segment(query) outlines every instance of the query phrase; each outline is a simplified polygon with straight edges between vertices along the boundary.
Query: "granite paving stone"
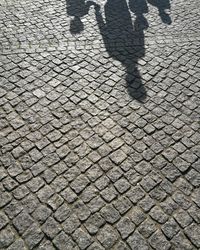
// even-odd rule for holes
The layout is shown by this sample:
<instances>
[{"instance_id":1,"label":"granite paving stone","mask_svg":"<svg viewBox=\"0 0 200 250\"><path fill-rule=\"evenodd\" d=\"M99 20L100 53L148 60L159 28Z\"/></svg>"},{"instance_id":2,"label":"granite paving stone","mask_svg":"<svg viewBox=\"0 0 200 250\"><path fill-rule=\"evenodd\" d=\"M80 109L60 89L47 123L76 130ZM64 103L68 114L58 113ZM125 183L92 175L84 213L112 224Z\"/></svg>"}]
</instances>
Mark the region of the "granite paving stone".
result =
<instances>
[{"instance_id":1,"label":"granite paving stone","mask_svg":"<svg viewBox=\"0 0 200 250\"><path fill-rule=\"evenodd\" d=\"M200 150L200 83L200 45L200 2L196 0L92 0L1 0L0 5L0 196L0 249L17 250L33 249L44 250L77 250L81 249L96 250L166 249L183 250L199 249L200 197L200 166L199 162Z\"/></svg>"}]
</instances>

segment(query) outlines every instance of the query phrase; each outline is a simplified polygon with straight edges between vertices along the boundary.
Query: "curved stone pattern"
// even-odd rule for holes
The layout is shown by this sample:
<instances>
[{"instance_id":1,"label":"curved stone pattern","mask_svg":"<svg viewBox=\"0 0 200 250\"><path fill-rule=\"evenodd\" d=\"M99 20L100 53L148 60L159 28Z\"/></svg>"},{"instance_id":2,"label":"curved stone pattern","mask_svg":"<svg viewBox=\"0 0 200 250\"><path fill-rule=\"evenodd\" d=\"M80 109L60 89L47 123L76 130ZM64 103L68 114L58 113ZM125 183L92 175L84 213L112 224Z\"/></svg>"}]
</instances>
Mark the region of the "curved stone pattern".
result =
<instances>
[{"instance_id":1,"label":"curved stone pattern","mask_svg":"<svg viewBox=\"0 0 200 250\"><path fill-rule=\"evenodd\" d=\"M199 126L200 86L199 82L200 72L200 41L198 31L200 23L200 1L175 0L171 2L162 0L134 1L117 0L97 1L70 0L66 2L62 0L5 0L0 3L1 54L0 59L0 199L0 249L17 250L30 249L91 250L112 249L117 250L156 249L200 249L200 196L199 192L200 176L200 141Z\"/></svg>"}]
</instances>

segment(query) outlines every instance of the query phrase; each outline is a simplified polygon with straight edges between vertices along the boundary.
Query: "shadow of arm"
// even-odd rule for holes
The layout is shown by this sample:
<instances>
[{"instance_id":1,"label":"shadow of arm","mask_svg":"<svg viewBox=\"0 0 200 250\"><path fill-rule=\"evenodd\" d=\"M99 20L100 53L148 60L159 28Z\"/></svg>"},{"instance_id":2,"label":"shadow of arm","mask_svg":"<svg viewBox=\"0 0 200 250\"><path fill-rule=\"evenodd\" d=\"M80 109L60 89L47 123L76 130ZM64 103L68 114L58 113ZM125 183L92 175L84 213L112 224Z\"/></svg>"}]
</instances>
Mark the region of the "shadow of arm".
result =
<instances>
[{"instance_id":1,"label":"shadow of arm","mask_svg":"<svg viewBox=\"0 0 200 250\"><path fill-rule=\"evenodd\" d=\"M101 34L104 34L105 33L105 29L106 25L103 19L102 13L100 11L100 6L97 4L95 4L95 13L97 24L99 28Z\"/></svg>"}]
</instances>

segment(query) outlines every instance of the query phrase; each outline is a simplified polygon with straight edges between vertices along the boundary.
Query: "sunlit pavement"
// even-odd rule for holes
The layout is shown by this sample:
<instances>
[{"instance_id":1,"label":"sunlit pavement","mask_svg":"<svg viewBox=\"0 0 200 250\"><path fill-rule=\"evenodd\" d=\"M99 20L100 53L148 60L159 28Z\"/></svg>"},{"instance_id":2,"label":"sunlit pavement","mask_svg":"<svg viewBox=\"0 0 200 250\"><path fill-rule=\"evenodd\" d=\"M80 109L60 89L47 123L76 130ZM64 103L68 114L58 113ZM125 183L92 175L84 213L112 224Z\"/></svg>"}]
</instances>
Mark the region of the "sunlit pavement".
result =
<instances>
[{"instance_id":1,"label":"sunlit pavement","mask_svg":"<svg viewBox=\"0 0 200 250\"><path fill-rule=\"evenodd\" d=\"M199 190L200 178L200 136L199 132L200 80L200 0L166 0L131 1L120 0L94 1L72 0L1 0L0 5L0 144L0 249L18 250L29 249L49 250L53 249L68 250L77 249L99 250L103 249L126 250L170 249L191 250L200 248L200 194Z\"/></svg>"}]
</instances>

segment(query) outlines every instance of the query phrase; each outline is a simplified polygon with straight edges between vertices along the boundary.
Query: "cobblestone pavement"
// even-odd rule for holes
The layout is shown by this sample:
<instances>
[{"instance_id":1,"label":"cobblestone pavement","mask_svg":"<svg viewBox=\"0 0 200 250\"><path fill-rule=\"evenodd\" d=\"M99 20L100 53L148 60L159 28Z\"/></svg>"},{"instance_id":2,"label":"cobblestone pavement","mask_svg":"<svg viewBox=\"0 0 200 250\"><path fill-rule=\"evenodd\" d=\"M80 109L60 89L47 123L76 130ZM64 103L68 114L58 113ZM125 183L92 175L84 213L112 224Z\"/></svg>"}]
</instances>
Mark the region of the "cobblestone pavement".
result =
<instances>
[{"instance_id":1,"label":"cobblestone pavement","mask_svg":"<svg viewBox=\"0 0 200 250\"><path fill-rule=\"evenodd\" d=\"M18 250L31 249L47 250L56 249L65 250L80 249L97 250L108 249L121 250L176 249L185 250L200 249L200 195L199 191L200 177L200 136L199 131L200 79L200 0L147 0L106 0L87 1L79 0L1 0L0 5L0 78L0 155L0 249Z\"/></svg>"}]
</instances>

